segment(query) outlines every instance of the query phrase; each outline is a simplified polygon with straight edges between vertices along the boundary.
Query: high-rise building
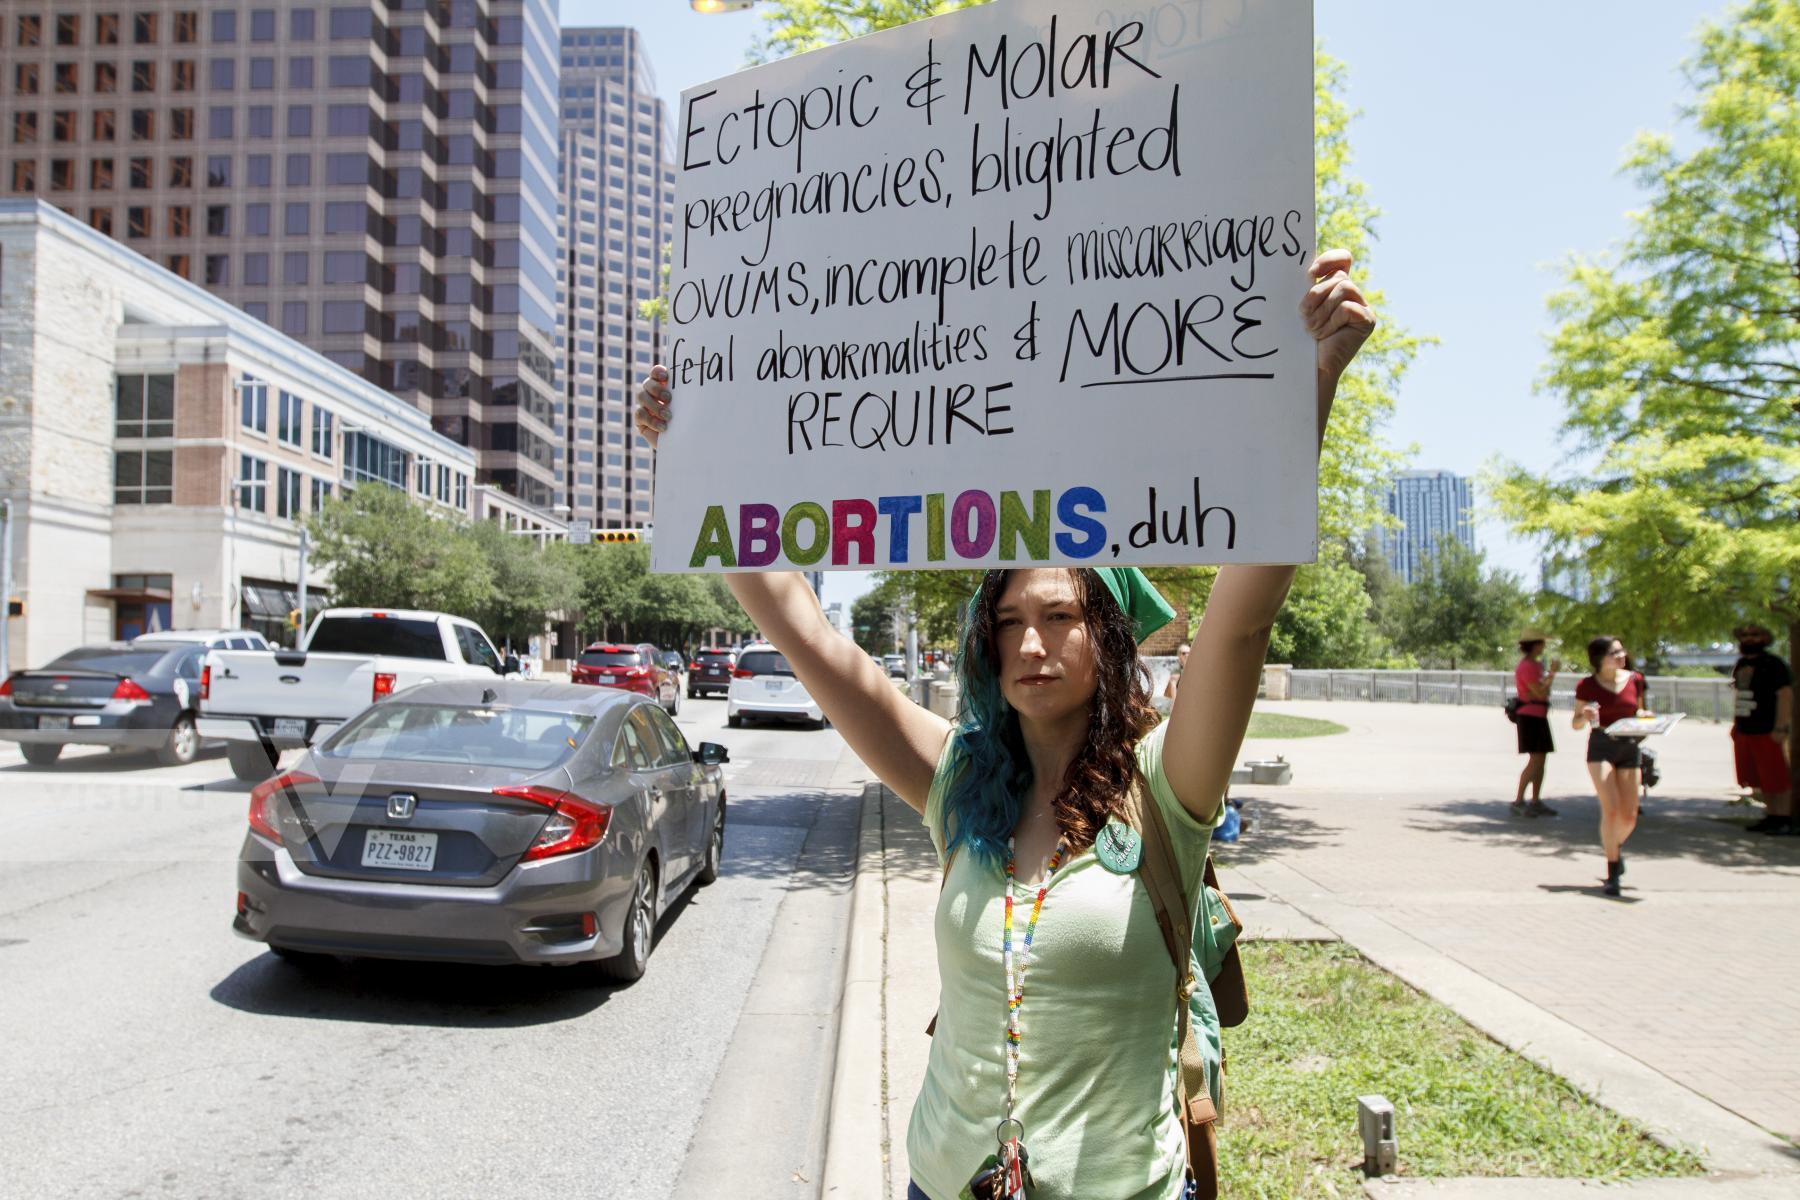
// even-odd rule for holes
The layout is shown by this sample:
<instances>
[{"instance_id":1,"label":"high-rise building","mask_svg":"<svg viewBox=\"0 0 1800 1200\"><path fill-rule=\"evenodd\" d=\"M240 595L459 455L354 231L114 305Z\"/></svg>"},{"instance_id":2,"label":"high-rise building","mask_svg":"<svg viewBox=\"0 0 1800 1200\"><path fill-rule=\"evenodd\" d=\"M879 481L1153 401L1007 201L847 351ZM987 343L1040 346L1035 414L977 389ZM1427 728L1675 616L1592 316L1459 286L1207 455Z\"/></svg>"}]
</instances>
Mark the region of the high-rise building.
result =
<instances>
[{"instance_id":1,"label":"high-rise building","mask_svg":"<svg viewBox=\"0 0 1800 1200\"><path fill-rule=\"evenodd\" d=\"M589 518L602 528L652 524L653 455L631 423L634 384L662 355L660 322L640 315L639 304L660 294L663 251L674 231L673 131L638 32L627 28L570 28L562 31L560 98L562 159L560 225L563 241L558 269L558 344L567 419L557 493L575 518Z\"/></svg>"},{"instance_id":2,"label":"high-rise building","mask_svg":"<svg viewBox=\"0 0 1800 1200\"><path fill-rule=\"evenodd\" d=\"M557 17L551 0L373 0L325 5L293 0L149 0L131 5L68 0L56 6L0 0L0 129L6 194L45 199L428 413L434 428L477 452L478 477L540 507L554 502L559 393L554 366Z\"/></svg>"},{"instance_id":3,"label":"high-rise building","mask_svg":"<svg viewBox=\"0 0 1800 1200\"><path fill-rule=\"evenodd\" d=\"M1384 500L1386 511L1400 521L1397 529L1381 529L1378 540L1391 569L1408 584L1415 581L1443 537L1451 536L1473 552L1475 544L1472 516L1472 491L1469 479L1447 471L1409 470L1398 473Z\"/></svg>"}]
</instances>

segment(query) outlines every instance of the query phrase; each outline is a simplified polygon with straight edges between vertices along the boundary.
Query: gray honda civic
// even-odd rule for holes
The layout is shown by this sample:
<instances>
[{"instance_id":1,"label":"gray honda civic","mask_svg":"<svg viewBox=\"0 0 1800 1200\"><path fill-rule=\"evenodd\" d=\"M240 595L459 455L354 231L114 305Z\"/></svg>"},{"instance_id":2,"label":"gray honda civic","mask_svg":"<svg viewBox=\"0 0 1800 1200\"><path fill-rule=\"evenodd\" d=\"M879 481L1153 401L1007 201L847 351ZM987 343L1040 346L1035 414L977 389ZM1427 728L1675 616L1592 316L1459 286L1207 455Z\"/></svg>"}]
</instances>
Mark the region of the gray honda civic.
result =
<instances>
[{"instance_id":1,"label":"gray honda civic","mask_svg":"<svg viewBox=\"0 0 1800 1200\"><path fill-rule=\"evenodd\" d=\"M496 679L421 683L373 705L250 794L249 827L240 855L235 931L296 962L336 955L502 964L590 964L604 977L628 982L644 974L660 913L692 883L711 884L719 875L725 821L724 746L702 742L696 751L655 701L622 690Z\"/></svg>"}]
</instances>

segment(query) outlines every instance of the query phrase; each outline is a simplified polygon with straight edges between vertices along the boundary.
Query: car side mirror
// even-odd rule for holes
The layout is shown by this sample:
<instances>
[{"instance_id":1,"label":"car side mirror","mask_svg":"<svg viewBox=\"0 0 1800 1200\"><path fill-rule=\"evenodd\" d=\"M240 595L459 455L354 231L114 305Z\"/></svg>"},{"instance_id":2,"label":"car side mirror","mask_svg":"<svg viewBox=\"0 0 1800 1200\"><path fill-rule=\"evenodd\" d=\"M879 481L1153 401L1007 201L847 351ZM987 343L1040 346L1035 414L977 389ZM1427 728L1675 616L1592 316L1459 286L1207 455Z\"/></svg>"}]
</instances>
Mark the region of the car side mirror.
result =
<instances>
[{"instance_id":1,"label":"car side mirror","mask_svg":"<svg viewBox=\"0 0 1800 1200\"><path fill-rule=\"evenodd\" d=\"M504 660L500 673L507 676L518 674L521 670L520 659L515 655L509 655Z\"/></svg>"},{"instance_id":2,"label":"car side mirror","mask_svg":"<svg viewBox=\"0 0 1800 1200\"><path fill-rule=\"evenodd\" d=\"M702 742L697 749L692 752L692 756L695 761L703 765L721 765L730 761L727 749L722 745L710 742Z\"/></svg>"}]
</instances>

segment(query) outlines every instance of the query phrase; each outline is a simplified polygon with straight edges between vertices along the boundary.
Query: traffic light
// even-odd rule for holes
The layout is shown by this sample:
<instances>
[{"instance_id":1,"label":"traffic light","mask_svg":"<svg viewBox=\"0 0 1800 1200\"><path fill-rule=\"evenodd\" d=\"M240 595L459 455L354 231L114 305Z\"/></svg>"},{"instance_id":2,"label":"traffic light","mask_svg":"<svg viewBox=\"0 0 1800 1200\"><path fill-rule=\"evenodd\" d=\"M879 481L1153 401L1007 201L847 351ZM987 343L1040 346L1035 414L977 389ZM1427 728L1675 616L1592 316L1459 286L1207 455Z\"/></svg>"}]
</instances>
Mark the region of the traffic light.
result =
<instances>
[{"instance_id":1,"label":"traffic light","mask_svg":"<svg viewBox=\"0 0 1800 1200\"><path fill-rule=\"evenodd\" d=\"M646 531L635 529L608 529L594 531L593 536L595 541L605 543L627 543L648 542L649 538Z\"/></svg>"},{"instance_id":2,"label":"traffic light","mask_svg":"<svg viewBox=\"0 0 1800 1200\"><path fill-rule=\"evenodd\" d=\"M286 623L289 628L296 631L300 629L301 614L299 609L291 609L287 616Z\"/></svg>"}]
</instances>

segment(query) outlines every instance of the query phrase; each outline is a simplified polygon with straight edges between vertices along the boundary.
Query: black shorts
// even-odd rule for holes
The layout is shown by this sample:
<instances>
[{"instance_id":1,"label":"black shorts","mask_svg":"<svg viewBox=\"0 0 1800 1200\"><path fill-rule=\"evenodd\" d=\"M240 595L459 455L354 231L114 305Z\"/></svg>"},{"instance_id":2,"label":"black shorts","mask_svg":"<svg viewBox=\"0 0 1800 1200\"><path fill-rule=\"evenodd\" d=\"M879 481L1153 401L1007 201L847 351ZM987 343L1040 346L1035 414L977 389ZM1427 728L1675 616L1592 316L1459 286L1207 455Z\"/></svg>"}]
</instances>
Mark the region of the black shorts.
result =
<instances>
[{"instance_id":1,"label":"black shorts","mask_svg":"<svg viewBox=\"0 0 1800 1200\"><path fill-rule=\"evenodd\" d=\"M1524 754L1552 753L1555 749L1551 731L1547 717L1519 715L1516 720L1518 752Z\"/></svg>"},{"instance_id":2,"label":"black shorts","mask_svg":"<svg viewBox=\"0 0 1800 1200\"><path fill-rule=\"evenodd\" d=\"M1619 769L1639 769L1641 765L1641 739L1611 737L1602 730L1594 729L1590 734L1586 757L1588 763L1608 763Z\"/></svg>"}]
</instances>

